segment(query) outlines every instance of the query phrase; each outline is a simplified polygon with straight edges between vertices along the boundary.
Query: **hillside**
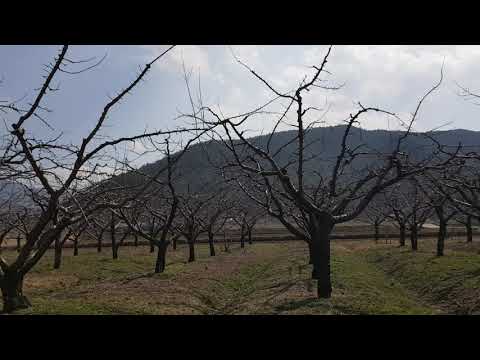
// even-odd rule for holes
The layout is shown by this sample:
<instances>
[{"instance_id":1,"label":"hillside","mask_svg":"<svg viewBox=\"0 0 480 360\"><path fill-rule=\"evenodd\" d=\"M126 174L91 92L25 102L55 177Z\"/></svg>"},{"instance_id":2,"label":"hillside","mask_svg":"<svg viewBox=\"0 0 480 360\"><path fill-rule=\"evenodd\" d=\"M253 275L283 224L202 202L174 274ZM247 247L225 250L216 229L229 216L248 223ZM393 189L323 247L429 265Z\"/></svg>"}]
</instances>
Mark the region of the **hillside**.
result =
<instances>
[{"instance_id":1,"label":"hillside","mask_svg":"<svg viewBox=\"0 0 480 360\"><path fill-rule=\"evenodd\" d=\"M212 184L221 179L219 171L211 164L222 165L225 158L231 158L229 153L220 142L210 141L205 143L193 145L179 162L178 169L180 182L179 187L189 184L191 189L205 189L208 184ZM307 162L305 168L305 183L313 181L313 171L317 171L325 175L331 170L332 164L338 154L345 127L341 126L314 128L305 136L305 144L309 144L304 158L309 158L312 154L321 155ZM369 151L374 150L387 154L396 145L396 141L404 132L383 130L366 130L353 127L347 143L351 149L360 144L367 144ZM438 131L434 133L434 137L443 144L454 146L461 142L463 146L474 147L480 146L480 132L458 129L459 130ZM401 149L413 158L423 158L429 154L432 148L431 141L415 134L409 137ZM294 158L297 145L295 141L274 157L280 166L284 166ZM276 149L293 139L295 135L294 131L278 132L271 140L271 149ZM355 166L358 170L374 163L377 159L370 157L366 157L355 160ZM159 167L165 165L164 160L160 160L144 166L141 170L147 173L154 173ZM250 139L254 144L265 149L268 140L268 136L258 136Z\"/></svg>"},{"instance_id":2,"label":"hillside","mask_svg":"<svg viewBox=\"0 0 480 360\"><path fill-rule=\"evenodd\" d=\"M196 144L189 148L177 164L175 178L176 188L181 191L188 187L193 191L214 192L222 178L219 168L225 164L225 159L232 160L232 156L220 141L209 141L200 144ZM306 184L316 183L314 172L329 174L340 149L341 140L346 126L316 127L306 134L305 141L307 148L305 152L305 158L316 157L306 162L304 179ZM347 144L350 149L354 148L360 144L365 144L369 147L363 149L369 152L376 151L383 153L389 153L403 132L383 130L366 130L358 128L352 128ZM460 129L434 132L434 137L444 145L456 146L460 143L471 150L480 148L480 132ZM413 134L404 143L402 150L412 158L422 158L428 155L432 148L431 142L424 137ZM297 142L293 141L274 158L281 167L295 160ZM296 134L293 130L276 133L271 141L270 147L273 152L283 145L293 140ZM351 170L351 176L359 175L362 168L374 165L377 159L371 156L357 158ZM22 190L20 185L3 181L0 193L0 200L8 198L12 193ZM161 159L157 161L143 166L140 171L149 174L155 174L160 167L166 167L166 159ZM137 183L142 181L138 176L125 174L115 177L118 182ZM265 148L269 137L265 135L251 138L252 143L261 148ZM294 172L296 166L290 164L289 171Z\"/></svg>"}]
</instances>

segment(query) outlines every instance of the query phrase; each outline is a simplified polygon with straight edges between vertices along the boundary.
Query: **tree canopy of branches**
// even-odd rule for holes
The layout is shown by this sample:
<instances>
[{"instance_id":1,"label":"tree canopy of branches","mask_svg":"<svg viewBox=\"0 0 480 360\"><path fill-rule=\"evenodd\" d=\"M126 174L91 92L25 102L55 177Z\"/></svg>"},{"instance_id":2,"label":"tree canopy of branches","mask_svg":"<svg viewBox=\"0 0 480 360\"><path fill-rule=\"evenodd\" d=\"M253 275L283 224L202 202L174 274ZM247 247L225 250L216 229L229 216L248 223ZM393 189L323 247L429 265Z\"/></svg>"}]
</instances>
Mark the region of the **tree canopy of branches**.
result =
<instances>
[{"instance_id":1,"label":"tree canopy of branches","mask_svg":"<svg viewBox=\"0 0 480 360\"><path fill-rule=\"evenodd\" d=\"M69 46L64 45L53 61L46 65L44 80L37 92L33 102L24 108L14 105L2 107L2 111L8 111L16 117L4 137L0 152L0 179L13 181L23 189L23 194L31 203L30 220L25 228L25 242L15 259L9 262L0 255L0 282L3 299L3 311L8 312L30 306L30 301L23 295L23 278L38 262L52 244L68 229L81 222L86 222L89 226L95 214L102 211L115 211L129 205L146 192L156 179L167 172L169 166L164 166L155 173L151 174L142 181L133 184L119 183L121 171L129 170L116 155L116 150L120 144L141 142L152 147L154 151L165 148L169 139L174 136L188 135L190 139L183 145L184 149L200 135L187 126L143 132L139 134L106 139L101 133L110 114L142 81L155 63L171 50L172 46L144 66L129 84L108 101L100 112L94 124L85 137L79 139L77 144L62 141L62 133L52 138L38 138L32 130L32 122L37 121L51 128L46 115L51 111L44 105L49 94L60 89L52 84L59 74L74 75L87 70L98 64L69 58Z\"/></svg>"},{"instance_id":2,"label":"tree canopy of branches","mask_svg":"<svg viewBox=\"0 0 480 360\"><path fill-rule=\"evenodd\" d=\"M418 159L408 152L407 141L411 136L423 136L411 130L423 103L441 84L443 73L438 83L431 87L419 101L410 119L405 122L392 112L373 107L367 107L358 102L358 110L345 120L342 140L334 159L322 157L321 153L310 153L309 149L312 143L308 141L308 132L319 123L322 117L308 121L309 116L321 110L305 103L304 96L312 90L319 89L327 91L338 90L338 86L328 85L323 77L330 74L326 67L331 51L331 46L317 66L312 66L313 76L304 78L292 91L282 92L254 70L237 60L243 66L273 94L273 99L262 106L243 114L227 117L207 106L203 106L191 116L208 124L216 124L220 130L214 133L232 155L224 170L248 196L284 225L294 235L308 243L313 266L312 278L317 280L318 297L329 298L332 292L330 276L330 233L335 225L355 219L377 194L398 182L430 169L443 168L451 158L439 160L434 152L425 158ZM370 113L374 113L398 120L405 126L389 149L376 149L365 143L352 145L351 138L359 119ZM245 131L249 129L249 120L274 116L274 124L268 135L265 146L261 146L247 138ZM295 135L285 143L274 143L272 139L281 124L290 124L294 129ZM278 154L290 147L294 147L294 158L286 163L277 162ZM268 111L269 106L280 101L285 111ZM313 161L318 164L326 164L321 172L307 167ZM314 183L304 181L307 170L317 177ZM289 123L289 115L295 118Z\"/></svg>"}]
</instances>

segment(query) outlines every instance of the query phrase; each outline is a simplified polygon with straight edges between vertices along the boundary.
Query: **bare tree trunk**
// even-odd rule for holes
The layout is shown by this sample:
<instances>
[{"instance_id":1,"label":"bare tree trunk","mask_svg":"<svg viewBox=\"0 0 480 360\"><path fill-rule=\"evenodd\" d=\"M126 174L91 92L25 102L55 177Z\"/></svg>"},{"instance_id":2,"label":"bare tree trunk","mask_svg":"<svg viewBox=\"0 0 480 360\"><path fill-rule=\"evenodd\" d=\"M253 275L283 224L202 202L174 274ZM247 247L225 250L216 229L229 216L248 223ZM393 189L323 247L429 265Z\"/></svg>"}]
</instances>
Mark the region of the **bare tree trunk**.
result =
<instances>
[{"instance_id":1,"label":"bare tree trunk","mask_svg":"<svg viewBox=\"0 0 480 360\"><path fill-rule=\"evenodd\" d=\"M208 235L208 239L210 251L210 256L214 256L216 255L215 251L214 242L214 234L211 232L209 232Z\"/></svg>"},{"instance_id":2,"label":"bare tree trunk","mask_svg":"<svg viewBox=\"0 0 480 360\"><path fill-rule=\"evenodd\" d=\"M248 228L248 241L249 245L252 245L253 244L252 239L252 229L250 228Z\"/></svg>"},{"instance_id":3,"label":"bare tree trunk","mask_svg":"<svg viewBox=\"0 0 480 360\"><path fill-rule=\"evenodd\" d=\"M416 225L415 225L413 226L412 227L410 233L411 247L413 251L419 250L418 249L418 229Z\"/></svg>"},{"instance_id":4,"label":"bare tree trunk","mask_svg":"<svg viewBox=\"0 0 480 360\"><path fill-rule=\"evenodd\" d=\"M188 262L192 262L195 261L195 252L194 241L191 237L189 240L188 238L189 252L189 257Z\"/></svg>"},{"instance_id":5,"label":"bare tree trunk","mask_svg":"<svg viewBox=\"0 0 480 360\"><path fill-rule=\"evenodd\" d=\"M438 237L437 242L437 256L443 256L444 254L444 244L445 242L447 225L445 221L440 220L439 227Z\"/></svg>"},{"instance_id":6,"label":"bare tree trunk","mask_svg":"<svg viewBox=\"0 0 480 360\"><path fill-rule=\"evenodd\" d=\"M17 252L20 252L21 248L21 237L19 234L17 237L17 249L16 247Z\"/></svg>"},{"instance_id":7,"label":"bare tree trunk","mask_svg":"<svg viewBox=\"0 0 480 360\"><path fill-rule=\"evenodd\" d=\"M401 247L405 246L406 238L406 225L404 224L400 224L400 245Z\"/></svg>"},{"instance_id":8,"label":"bare tree trunk","mask_svg":"<svg viewBox=\"0 0 480 360\"><path fill-rule=\"evenodd\" d=\"M116 232L114 220L113 215L112 213L112 220L110 226L112 254L112 258L115 260L116 259L118 259L118 249L116 239Z\"/></svg>"},{"instance_id":9,"label":"bare tree trunk","mask_svg":"<svg viewBox=\"0 0 480 360\"><path fill-rule=\"evenodd\" d=\"M224 231L224 252L229 252L228 242L227 241L226 233Z\"/></svg>"},{"instance_id":10,"label":"bare tree trunk","mask_svg":"<svg viewBox=\"0 0 480 360\"><path fill-rule=\"evenodd\" d=\"M155 273L163 273L165 269L166 263L166 254L169 243L168 241L164 241L166 242L161 242L158 247L157 258L156 260Z\"/></svg>"},{"instance_id":11,"label":"bare tree trunk","mask_svg":"<svg viewBox=\"0 0 480 360\"><path fill-rule=\"evenodd\" d=\"M177 249L177 241L179 237L180 236L174 236L172 239L172 249L175 250Z\"/></svg>"},{"instance_id":12,"label":"bare tree trunk","mask_svg":"<svg viewBox=\"0 0 480 360\"><path fill-rule=\"evenodd\" d=\"M3 313L10 313L16 310L23 309L30 307L31 305L30 301L23 295L23 275L16 271L6 270L0 282L1 289L3 302Z\"/></svg>"},{"instance_id":13,"label":"bare tree trunk","mask_svg":"<svg viewBox=\"0 0 480 360\"><path fill-rule=\"evenodd\" d=\"M241 233L240 242L241 248L244 248L245 246L245 226L243 222L241 229Z\"/></svg>"},{"instance_id":14,"label":"bare tree trunk","mask_svg":"<svg viewBox=\"0 0 480 360\"><path fill-rule=\"evenodd\" d=\"M58 234L55 239L54 246L54 263L53 268L55 269L59 269L61 265L62 249L63 245L61 241L61 234Z\"/></svg>"},{"instance_id":15,"label":"bare tree trunk","mask_svg":"<svg viewBox=\"0 0 480 360\"><path fill-rule=\"evenodd\" d=\"M135 232L134 237L134 246L137 247L138 247L138 236Z\"/></svg>"},{"instance_id":16,"label":"bare tree trunk","mask_svg":"<svg viewBox=\"0 0 480 360\"><path fill-rule=\"evenodd\" d=\"M313 262L312 278L317 280L317 296L320 298L330 298L332 290L330 275L330 234L334 225L330 218L326 215L320 216L312 213L311 218L311 236L312 240L311 245L311 255Z\"/></svg>"},{"instance_id":17,"label":"bare tree trunk","mask_svg":"<svg viewBox=\"0 0 480 360\"><path fill-rule=\"evenodd\" d=\"M155 248L153 244L151 242L150 245L150 253L153 253L155 250Z\"/></svg>"},{"instance_id":18,"label":"bare tree trunk","mask_svg":"<svg viewBox=\"0 0 480 360\"><path fill-rule=\"evenodd\" d=\"M378 243L379 239L379 223L376 221L375 220L374 227L374 235L375 243Z\"/></svg>"},{"instance_id":19,"label":"bare tree trunk","mask_svg":"<svg viewBox=\"0 0 480 360\"><path fill-rule=\"evenodd\" d=\"M472 216L468 215L470 216L467 216L466 228L467 234L467 242L470 243L472 242L473 238L472 226L471 219L472 221Z\"/></svg>"},{"instance_id":20,"label":"bare tree trunk","mask_svg":"<svg viewBox=\"0 0 480 360\"><path fill-rule=\"evenodd\" d=\"M309 252L309 264L313 264L312 250L312 246L310 242L306 243L308 244Z\"/></svg>"},{"instance_id":21,"label":"bare tree trunk","mask_svg":"<svg viewBox=\"0 0 480 360\"><path fill-rule=\"evenodd\" d=\"M97 239L97 251L98 253L102 252L102 244L103 236L105 229L102 229L100 233L98 238Z\"/></svg>"},{"instance_id":22,"label":"bare tree trunk","mask_svg":"<svg viewBox=\"0 0 480 360\"><path fill-rule=\"evenodd\" d=\"M118 252L120 245L120 243L115 243L114 247L112 247L112 258L114 259L118 259Z\"/></svg>"},{"instance_id":23,"label":"bare tree trunk","mask_svg":"<svg viewBox=\"0 0 480 360\"><path fill-rule=\"evenodd\" d=\"M79 236L75 236L74 238L73 245L74 250L73 252L73 256L78 256L78 240Z\"/></svg>"}]
</instances>

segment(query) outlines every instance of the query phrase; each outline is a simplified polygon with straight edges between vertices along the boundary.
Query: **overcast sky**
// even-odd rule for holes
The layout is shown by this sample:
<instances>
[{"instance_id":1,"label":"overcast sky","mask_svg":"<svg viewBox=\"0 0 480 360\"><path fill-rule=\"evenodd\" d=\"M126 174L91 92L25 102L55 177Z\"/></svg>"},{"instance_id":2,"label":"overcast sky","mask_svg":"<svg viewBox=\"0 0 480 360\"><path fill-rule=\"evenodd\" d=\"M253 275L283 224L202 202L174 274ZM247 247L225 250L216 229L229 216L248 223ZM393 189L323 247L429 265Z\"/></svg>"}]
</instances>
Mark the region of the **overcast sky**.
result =
<instances>
[{"instance_id":1,"label":"overcast sky","mask_svg":"<svg viewBox=\"0 0 480 360\"><path fill-rule=\"evenodd\" d=\"M444 61L444 80L442 86L425 104L415 128L419 130L428 130L448 123L445 129L458 128L480 130L480 107L457 96L455 81L473 90L480 89L480 46L334 46L327 67L330 74L327 79L331 85L345 84L339 91L312 91L306 99L307 104L328 110L323 119L329 125L338 124L357 108L356 103L377 107L400 114L405 119L413 111L420 97L439 79L441 66ZM145 81L110 116L104 133L110 135L124 135L149 129L175 126L175 117L182 111L189 111L187 94L183 74L182 63L192 72L191 81L196 92L200 81L204 104L219 107L226 116L254 108L272 97L272 93L243 67L236 62L232 52L241 60L267 79L280 91L292 90L306 74L312 74L312 65L320 65L327 46L181 46L175 48L155 65ZM140 67L166 49L166 45L150 46L71 46L69 58L76 59L107 56L100 66L79 75L60 75L53 85L59 84L62 90L50 94L44 104L54 111L46 116L56 131L62 131L73 140L84 134L93 126L110 94L114 94L134 78ZM26 95L25 101L31 99L42 82L43 65L51 61L60 48L59 46L0 46L0 75L4 78L0 88L0 100L18 99ZM386 121L385 117L372 115L363 118L361 125L370 129L399 127L395 122ZM268 120L262 122L258 119L250 126L257 131L268 126ZM37 121L35 131L49 133L49 129Z\"/></svg>"}]
</instances>

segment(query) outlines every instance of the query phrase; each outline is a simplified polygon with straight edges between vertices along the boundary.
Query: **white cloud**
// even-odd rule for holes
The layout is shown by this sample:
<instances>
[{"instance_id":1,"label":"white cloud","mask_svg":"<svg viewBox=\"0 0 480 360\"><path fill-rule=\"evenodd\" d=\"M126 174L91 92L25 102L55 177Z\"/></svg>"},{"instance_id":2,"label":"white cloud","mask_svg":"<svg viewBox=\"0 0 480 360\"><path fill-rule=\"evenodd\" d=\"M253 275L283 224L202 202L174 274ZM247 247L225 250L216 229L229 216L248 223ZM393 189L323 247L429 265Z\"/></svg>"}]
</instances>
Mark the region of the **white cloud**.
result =
<instances>
[{"instance_id":1,"label":"white cloud","mask_svg":"<svg viewBox=\"0 0 480 360\"><path fill-rule=\"evenodd\" d=\"M200 72L204 76L211 76L208 52L204 47L197 45L179 45L172 49L171 51L165 59L157 63L160 68L169 71L182 74L183 72L183 63L188 72L193 70L196 73ZM142 47L148 50L152 55L159 54L165 50L166 46L160 45L146 45Z\"/></svg>"},{"instance_id":2,"label":"white cloud","mask_svg":"<svg viewBox=\"0 0 480 360\"><path fill-rule=\"evenodd\" d=\"M357 110L359 101L365 106L378 107L408 117L427 90L439 79L441 66L444 62L444 81L440 89L425 102L416 125L416 129L429 129L453 120L453 127L474 128L480 130L480 126L475 120L480 109L462 101L456 95L456 81L472 89L480 89L480 46L413 46L395 45L333 46L326 68L332 75L324 74L322 79L328 80L330 85L346 84L338 91L313 90L305 95L305 106L325 107L325 98L330 105L330 110L324 119L331 125L342 122L351 113ZM327 51L328 46L263 46L257 45L235 46L195 46L178 46L159 66L165 70L182 73L182 58L187 67L201 73L203 98L212 105L219 104L224 112L230 115L250 110L272 98L273 93L247 69L236 62L232 52L279 91L289 91L296 87L305 75L311 76L313 72L312 65L319 65ZM394 128L398 126L378 116L366 115L363 124L368 128ZM253 123L255 128L268 127L275 121L266 117ZM165 46L149 47L150 52L158 54Z\"/></svg>"}]
</instances>

